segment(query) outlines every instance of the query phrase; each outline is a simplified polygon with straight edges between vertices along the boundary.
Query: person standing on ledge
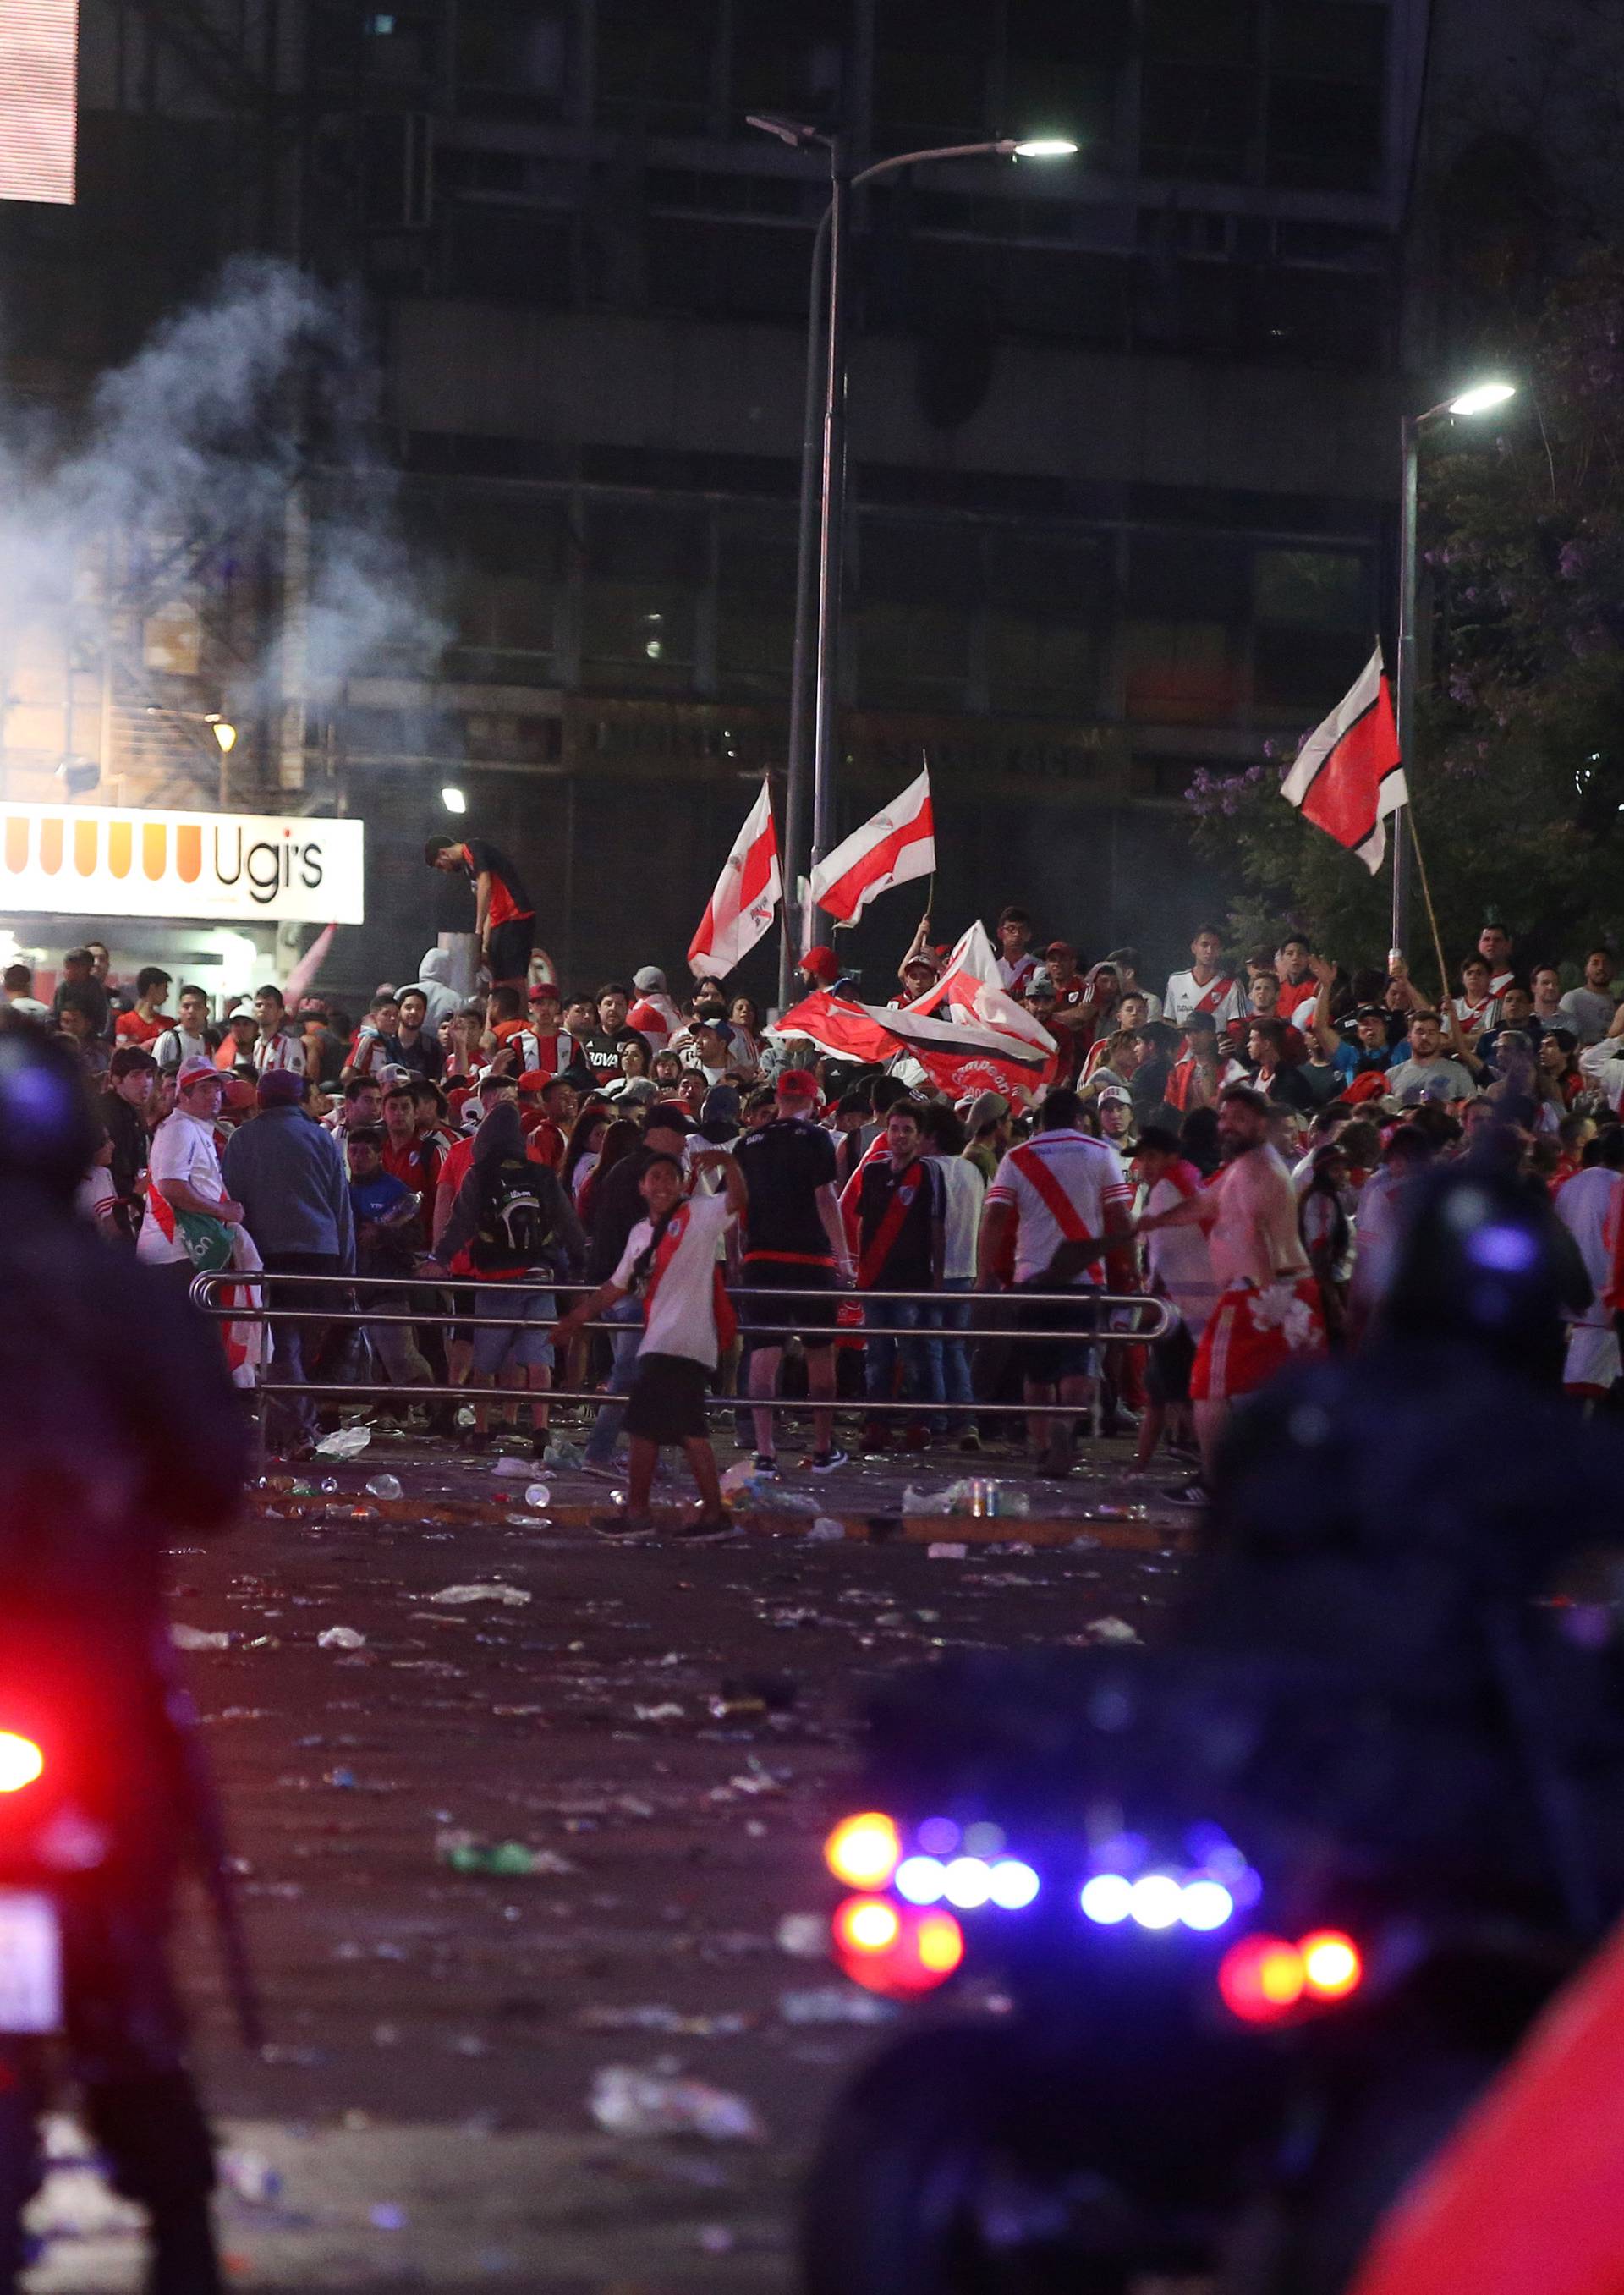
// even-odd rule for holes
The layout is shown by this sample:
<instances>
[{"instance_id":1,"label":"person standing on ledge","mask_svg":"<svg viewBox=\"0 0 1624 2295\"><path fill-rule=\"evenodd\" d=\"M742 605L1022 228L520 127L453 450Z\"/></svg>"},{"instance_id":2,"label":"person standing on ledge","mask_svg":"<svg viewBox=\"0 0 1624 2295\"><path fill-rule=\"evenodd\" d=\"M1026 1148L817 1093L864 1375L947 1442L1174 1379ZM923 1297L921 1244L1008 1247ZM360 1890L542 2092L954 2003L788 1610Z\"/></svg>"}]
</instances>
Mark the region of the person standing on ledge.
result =
<instances>
[{"instance_id":1,"label":"person standing on ledge","mask_svg":"<svg viewBox=\"0 0 1624 2295\"><path fill-rule=\"evenodd\" d=\"M478 838L455 839L441 834L426 840L425 862L448 875L463 874L473 883L476 897L476 935L480 944L481 960L494 986L510 985L524 998L528 990L528 974L535 937L535 908L513 863L495 845Z\"/></svg>"}]
</instances>

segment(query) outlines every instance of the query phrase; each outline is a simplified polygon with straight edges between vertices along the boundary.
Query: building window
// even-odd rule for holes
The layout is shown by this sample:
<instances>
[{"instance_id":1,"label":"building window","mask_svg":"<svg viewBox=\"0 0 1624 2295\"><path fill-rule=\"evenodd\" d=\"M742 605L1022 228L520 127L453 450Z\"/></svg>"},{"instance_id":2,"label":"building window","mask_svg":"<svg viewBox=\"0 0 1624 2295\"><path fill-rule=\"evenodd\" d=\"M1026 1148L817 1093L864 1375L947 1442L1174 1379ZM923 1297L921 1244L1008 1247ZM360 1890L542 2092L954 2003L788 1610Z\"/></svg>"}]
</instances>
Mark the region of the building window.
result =
<instances>
[{"instance_id":1,"label":"building window","mask_svg":"<svg viewBox=\"0 0 1624 2295\"><path fill-rule=\"evenodd\" d=\"M992 530L986 535L986 660L989 704L993 710L1028 715L1097 715L1100 620L1103 610L1105 559L1102 544L1091 538L1058 538L1028 533Z\"/></svg>"},{"instance_id":2,"label":"building window","mask_svg":"<svg viewBox=\"0 0 1624 2295\"><path fill-rule=\"evenodd\" d=\"M1258 0L1146 0L1141 99L1141 164L1148 174L1233 182L1247 180L1254 174L1261 121Z\"/></svg>"},{"instance_id":3,"label":"building window","mask_svg":"<svg viewBox=\"0 0 1624 2295\"><path fill-rule=\"evenodd\" d=\"M788 693L792 657L796 553L796 519L790 512L725 509L720 513L716 650L718 682L722 692L740 698L781 698Z\"/></svg>"},{"instance_id":4,"label":"building window","mask_svg":"<svg viewBox=\"0 0 1624 2295\"><path fill-rule=\"evenodd\" d=\"M1373 638L1374 606L1369 559L1359 551L1273 548L1258 550L1254 559L1253 701L1258 709L1326 714L1345 690L1369 654Z\"/></svg>"},{"instance_id":5,"label":"building window","mask_svg":"<svg viewBox=\"0 0 1624 2295\"><path fill-rule=\"evenodd\" d=\"M1268 93L1268 181L1282 186L1361 192L1375 189L1381 161L1389 11L1376 0L1275 0L1269 29L1269 77Z\"/></svg>"},{"instance_id":6,"label":"building window","mask_svg":"<svg viewBox=\"0 0 1624 2295\"><path fill-rule=\"evenodd\" d=\"M862 525L857 588L860 595L859 673L861 698L869 705L900 708L957 710L967 706L970 685L975 625L981 592L979 533L967 527L870 517Z\"/></svg>"},{"instance_id":7,"label":"building window","mask_svg":"<svg viewBox=\"0 0 1624 2295\"><path fill-rule=\"evenodd\" d=\"M696 657L697 600L707 576L704 512L695 508L599 502L588 510L586 573L583 601L582 674L584 685L600 690L685 690L691 687Z\"/></svg>"},{"instance_id":8,"label":"building window","mask_svg":"<svg viewBox=\"0 0 1624 2295\"><path fill-rule=\"evenodd\" d=\"M551 682L557 674L558 628L569 559L567 521L562 504L531 497L449 492L437 498L431 538L448 561L447 608L461 658L451 665L453 674L501 680L508 676Z\"/></svg>"}]
</instances>

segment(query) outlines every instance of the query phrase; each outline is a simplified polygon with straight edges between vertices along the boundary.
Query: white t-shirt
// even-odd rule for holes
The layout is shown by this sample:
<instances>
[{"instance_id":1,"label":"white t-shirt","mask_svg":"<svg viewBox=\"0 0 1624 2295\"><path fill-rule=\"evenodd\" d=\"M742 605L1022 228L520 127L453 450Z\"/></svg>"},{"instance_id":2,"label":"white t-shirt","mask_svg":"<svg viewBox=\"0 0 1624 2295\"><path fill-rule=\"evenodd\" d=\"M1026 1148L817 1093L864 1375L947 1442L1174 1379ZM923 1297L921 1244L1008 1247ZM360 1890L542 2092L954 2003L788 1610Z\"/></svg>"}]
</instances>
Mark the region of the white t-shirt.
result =
<instances>
[{"instance_id":1,"label":"white t-shirt","mask_svg":"<svg viewBox=\"0 0 1624 2295\"><path fill-rule=\"evenodd\" d=\"M942 1177L945 1193L944 1222L943 1281L973 1279L976 1274L977 1240L982 1206L987 1183L979 1169L961 1156L944 1155L933 1158Z\"/></svg>"},{"instance_id":2,"label":"white t-shirt","mask_svg":"<svg viewBox=\"0 0 1624 2295\"><path fill-rule=\"evenodd\" d=\"M1595 1294L1589 1309L1573 1319L1591 1327L1610 1329L1624 1270L1624 1172L1600 1165L1579 1171L1560 1188L1554 1201L1556 1216L1572 1235L1583 1258Z\"/></svg>"},{"instance_id":3,"label":"white t-shirt","mask_svg":"<svg viewBox=\"0 0 1624 2295\"><path fill-rule=\"evenodd\" d=\"M182 1181L204 1199L227 1197L216 1144L213 1122L192 1117L177 1109L162 1122L153 1138L148 1168L150 1197L157 1196L165 1182ZM137 1255L143 1260L156 1264L177 1264L190 1256L178 1237L171 1241L150 1210L143 1221L137 1241Z\"/></svg>"},{"instance_id":4,"label":"white t-shirt","mask_svg":"<svg viewBox=\"0 0 1624 2295\"><path fill-rule=\"evenodd\" d=\"M718 1359L714 1282L717 1247L734 1220L726 1195L690 1197L673 1217L672 1228L681 1222L679 1240L646 1302L642 1353L681 1356L714 1369ZM612 1281L630 1290L632 1268L652 1239L653 1223L646 1219L632 1229Z\"/></svg>"},{"instance_id":5,"label":"white t-shirt","mask_svg":"<svg viewBox=\"0 0 1624 2295\"><path fill-rule=\"evenodd\" d=\"M1245 1017L1248 1009L1248 995L1239 982L1220 974L1204 984L1197 983L1191 969L1171 975L1163 1001L1163 1016L1170 1025L1180 1027L1192 1012L1200 1009L1210 1013L1220 1032L1229 1021Z\"/></svg>"},{"instance_id":6,"label":"white t-shirt","mask_svg":"<svg viewBox=\"0 0 1624 2295\"><path fill-rule=\"evenodd\" d=\"M1196 1226L1179 1226L1155 1231L1145 1238L1147 1270L1155 1286L1177 1307L1192 1338L1199 1339L1220 1295L1205 1232ZM1147 1193L1146 1213L1158 1215L1200 1192L1199 1175L1185 1165L1163 1176Z\"/></svg>"},{"instance_id":7,"label":"white t-shirt","mask_svg":"<svg viewBox=\"0 0 1624 2295\"><path fill-rule=\"evenodd\" d=\"M1582 1042L1586 1046L1604 1040L1617 1010L1612 997L1586 987L1568 991L1560 1000L1559 1008L1563 1025L1573 1025Z\"/></svg>"},{"instance_id":8,"label":"white t-shirt","mask_svg":"<svg viewBox=\"0 0 1624 2295\"><path fill-rule=\"evenodd\" d=\"M987 1193L987 1202L1009 1204L1016 1212L1016 1279L1019 1283L1044 1271L1065 1236L1041 1193L1022 1168L1022 1160L1033 1156L1041 1161L1072 1204L1083 1233L1091 1237L1104 1234L1108 1212L1127 1217L1133 1192L1114 1148L1074 1129L1044 1131L1005 1156ZM1098 1288L1102 1281L1101 1262L1097 1260L1077 1282Z\"/></svg>"}]
</instances>

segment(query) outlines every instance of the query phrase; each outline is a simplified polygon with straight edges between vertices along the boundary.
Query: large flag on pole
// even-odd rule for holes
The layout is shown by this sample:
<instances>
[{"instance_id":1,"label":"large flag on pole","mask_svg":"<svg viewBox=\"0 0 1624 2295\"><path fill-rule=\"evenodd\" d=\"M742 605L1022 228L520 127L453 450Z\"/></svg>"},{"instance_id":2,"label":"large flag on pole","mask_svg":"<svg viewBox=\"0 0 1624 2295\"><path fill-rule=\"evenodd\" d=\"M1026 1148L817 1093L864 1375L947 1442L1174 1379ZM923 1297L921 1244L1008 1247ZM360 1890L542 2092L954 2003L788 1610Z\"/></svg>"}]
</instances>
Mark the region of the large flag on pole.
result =
<instances>
[{"instance_id":1,"label":"large flag on pole","mask_svg":"<svg viewBox=\"0 0 1624 2295\"><path fill-rule=\"evenodd\" d=\"M1373 875L1380 870L1386 849L1385 819L1408 804L1390 689L1379 643L1361 675L1331 715L1305 740L1282 785L1282 795L1313 823L1359 856Z\"/></svg>"},{"instance_id":2,"label":"large flag on pole","mask_svg":"<svg viewBox=\"0 0 1624 2295\"><path fill-rule=\"evenodd\" d=\"M724 977L769 930L781 891L781 876L768 783L763 780L761 790L726 861L700 926L687 955L693 974Z\"/></svg>"},{"instance_id":3,"label":"large flag on pole","mask_svg":"<svg viewBox=\"0 0 1624 2295\"><path fill-rule=\"evenodd\" d=\"M844 923L854 921L869 901L889 888L933 873L936 867L932 804L927 765L910 788L817 863L810 878L814 904Z\"/></svg>"}]
</instances>

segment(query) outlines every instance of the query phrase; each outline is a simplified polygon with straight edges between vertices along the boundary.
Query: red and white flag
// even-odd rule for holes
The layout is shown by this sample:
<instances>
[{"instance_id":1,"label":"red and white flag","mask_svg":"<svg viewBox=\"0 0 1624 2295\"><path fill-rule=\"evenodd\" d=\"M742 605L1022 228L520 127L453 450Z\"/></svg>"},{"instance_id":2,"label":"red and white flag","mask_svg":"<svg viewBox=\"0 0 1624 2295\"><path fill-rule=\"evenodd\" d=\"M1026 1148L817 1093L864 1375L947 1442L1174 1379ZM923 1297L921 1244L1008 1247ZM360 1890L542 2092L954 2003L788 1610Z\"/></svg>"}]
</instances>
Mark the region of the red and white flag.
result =
<instances>
[{"instance_id":1,"label":"red and white flag","mask_svg":"<svg viewBox=\"0 0 1624 2295\"><path fill-rule=\"evenodd\" d=\"M1285 799L1340 844L1356 853L1374 875L1380 870L1386 848L1385 819L1408 804L1390 688L1379 643L1361 675L1331 715L1305 740L1281 787Z\"/></svg>"},{"instance_id":2,"label":"red and white flag","mask_svg":"<svg viewBox=\"0 0 1624 2295\"><path fill-rule=\"evenodd\" d=\"M936 982L905 1009L924 1016L946 1009L955 1021L985 1026L1023 1040L1048 1056L1057 1053L1056 1039L1029 1010L1005 989L992 942L979 919L967 929L951 951Z\"/></svg>"},{"instance_id":3,"label":"red and white flag","mask_svg":"<svg viewBox=\"0 0 1624 2295\"><path fill-rule=\"evenodd\" d=\"M765 780L729 855L687 957L695 976L725 976L771 928L774 910L781 894L781 876L768 784Z\"/></svg>"},{"instance_id":4,"label":"red and white flag","mask_svg":"<svg viewBox=\"0 0 1624 2295\"><path fill-rule=\"evenodd\" d=\"M873 897L896 886L933 873L936 866L928 766L891 805L879 812L815 865L809 881L814 905L843 922L853 922Z\"/></svg>"},{"instance_id":5,"label":"red and white flag","mask_svg":"<svg viewBox=\"0 0 1624 2295\"><path fill-rule=\"evenodd\" d=\"M779 1038L803 1036L836 1058L883 1066L903 1051L917 1060L939 1088L956 1096L992 1089L1014 1099L1032 1100L1041 1086L1053 1080L1055 1051L984 1024L929 1017L907 1006L876 1008L819 991L786 1013L769 1033Z\"/></svg>"}]
</instances>

